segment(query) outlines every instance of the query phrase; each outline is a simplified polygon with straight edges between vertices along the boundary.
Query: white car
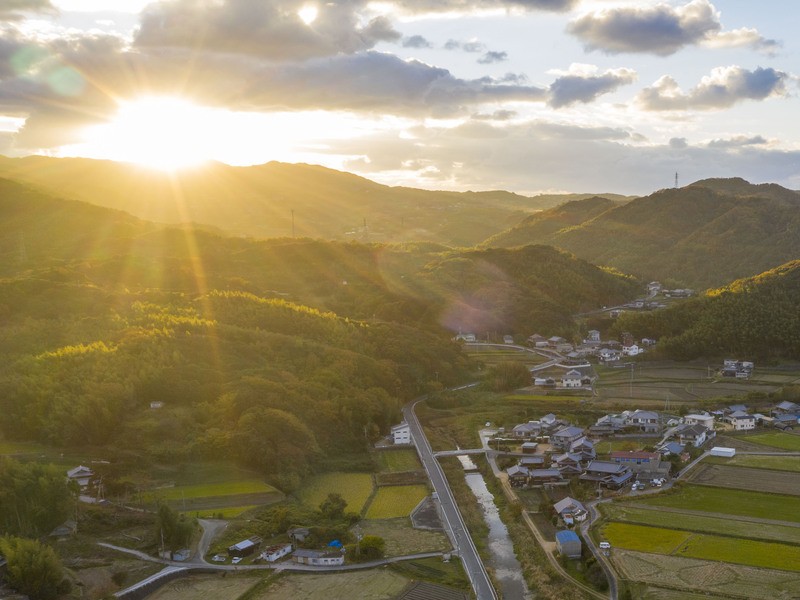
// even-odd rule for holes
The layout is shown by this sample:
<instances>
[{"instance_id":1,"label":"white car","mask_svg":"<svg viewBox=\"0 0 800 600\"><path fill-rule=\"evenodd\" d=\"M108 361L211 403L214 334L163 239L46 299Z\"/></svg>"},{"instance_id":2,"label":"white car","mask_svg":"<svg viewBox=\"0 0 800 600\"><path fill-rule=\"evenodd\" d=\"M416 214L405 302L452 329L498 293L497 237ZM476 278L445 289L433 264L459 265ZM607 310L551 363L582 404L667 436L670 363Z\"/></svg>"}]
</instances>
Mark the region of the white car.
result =
<instances>
[{"instance_id":1,"label":"white car","mask_svg":"<svg viewBox=\"0 0 800 600\"><path fill-rule=\"evenodd\" d=\"M242 557L234 557L231 561L232 564L237 564L242 561Z\"/></svg>"},{"instance_id":2,"label":"white car","mask_svg":"<svg viewBox=\"0 0 800 600\"><path fill-rule=\"evenodd\" d=\"M611 547L610 543L606 541L603 541L599 543L599 548L602 549L610 549Z\"/></svg>"}]
</instances>

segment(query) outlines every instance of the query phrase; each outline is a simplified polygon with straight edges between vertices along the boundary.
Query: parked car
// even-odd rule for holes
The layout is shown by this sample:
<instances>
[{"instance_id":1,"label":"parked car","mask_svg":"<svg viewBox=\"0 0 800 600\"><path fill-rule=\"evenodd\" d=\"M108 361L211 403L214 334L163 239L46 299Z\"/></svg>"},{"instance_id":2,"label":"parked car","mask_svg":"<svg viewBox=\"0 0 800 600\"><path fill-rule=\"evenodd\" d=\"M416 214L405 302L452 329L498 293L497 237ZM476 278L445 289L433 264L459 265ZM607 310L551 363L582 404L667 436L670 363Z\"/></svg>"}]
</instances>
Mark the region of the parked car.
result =
<instances>
[{"instance_id":1,"label":"parked car","mask_svg":"<svg viewBox=\"0 0 800 600\"><path fill-rule=\"evenodd\" d=\"M234 557L231 561L232 564L237 564L242 561L242 557L236 556L238 557Z\"/></svg>"},{"instance_id":2,"label":"parked car","mask_svg":"<svg viewBox=\"0 0 800 600\"><path fill-rule=\"evenodd\" d=\"M610 549L611 547L610 543L606 541L601 541L599 544L599 548L604 549Z\"/></svg>"}]
</instances>

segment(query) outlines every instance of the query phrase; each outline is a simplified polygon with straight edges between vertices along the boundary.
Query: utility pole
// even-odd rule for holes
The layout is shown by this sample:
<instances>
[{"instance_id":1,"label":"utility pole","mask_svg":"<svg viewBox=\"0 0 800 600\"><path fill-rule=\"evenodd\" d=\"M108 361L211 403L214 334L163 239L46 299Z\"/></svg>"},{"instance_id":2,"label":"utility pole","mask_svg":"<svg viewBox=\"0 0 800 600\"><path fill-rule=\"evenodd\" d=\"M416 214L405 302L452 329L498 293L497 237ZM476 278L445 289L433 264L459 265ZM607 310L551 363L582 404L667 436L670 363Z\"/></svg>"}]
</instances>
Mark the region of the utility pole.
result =
<instances>
[{"instance_id":1,"label":"utility pole","mask_svg":"<svg viewBox=\"0 0 800 600\"><path fill-rule=\"evenodd\" d=\"M679 183L679 178L678 173L676 170L675 177L675 182L674 187L677 189L679 186L678 181Z\"/></svg>"},{"instance_id":2,"label":"utility pole","mask_svg":"<svg viewBox=\"0 0 800 600\"><path fill-rule=\"evenodd\" d=\"M295 213L294 209L291 209L291 218L292 234L292 238L296 237L295 236L295 222L294 213Z\"/></svg>"}]
</instances>

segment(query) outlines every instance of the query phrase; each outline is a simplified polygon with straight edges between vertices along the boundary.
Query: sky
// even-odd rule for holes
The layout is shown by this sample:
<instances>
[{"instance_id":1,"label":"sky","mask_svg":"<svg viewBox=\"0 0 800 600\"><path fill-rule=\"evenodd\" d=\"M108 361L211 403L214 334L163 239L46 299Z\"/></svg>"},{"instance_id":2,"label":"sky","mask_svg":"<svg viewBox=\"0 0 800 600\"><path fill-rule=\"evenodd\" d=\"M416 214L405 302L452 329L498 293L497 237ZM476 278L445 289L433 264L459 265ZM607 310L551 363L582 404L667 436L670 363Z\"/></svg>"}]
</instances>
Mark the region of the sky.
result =
<instances>
[{"instance_id":1,"label":"sky","mask_svg":"<svg viewBox=\"0 0 800 600\"><path fill-rule=\"evenodd\" d=\"M800 3L783 0L441 0L337 1L285 0L1 0L0 5L0 155L78 156L131 161L169 170L211 160L242 166L277 161L312 163L355 173L382 183L434 189L465 190L503 189L525 194L549 192L612 192L641 195L666 187L712 177L742 177L754 183L772 182L800 190L800 44L794 30L800 19Z\"/></svg>"}]
</instances>

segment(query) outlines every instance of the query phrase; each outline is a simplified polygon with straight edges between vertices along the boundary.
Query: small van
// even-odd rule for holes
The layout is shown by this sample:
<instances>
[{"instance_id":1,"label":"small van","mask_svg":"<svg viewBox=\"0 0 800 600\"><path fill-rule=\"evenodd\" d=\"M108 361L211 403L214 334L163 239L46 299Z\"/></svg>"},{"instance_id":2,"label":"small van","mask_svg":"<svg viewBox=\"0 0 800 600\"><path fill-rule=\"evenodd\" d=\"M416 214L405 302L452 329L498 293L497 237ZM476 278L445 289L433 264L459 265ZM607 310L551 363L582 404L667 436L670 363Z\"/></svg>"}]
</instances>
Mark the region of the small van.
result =
<instances>
[{"instance_id":1,"label":"small van","mask_svg":"<svg viewBox=\"0 0 800 600\"><path fill-rule=\"evenodd\" d=\"M610 549L611 547L610 543L606 541L603 541L599 543L599 547L602 549Z\"/></svg>"}]
</instances>

